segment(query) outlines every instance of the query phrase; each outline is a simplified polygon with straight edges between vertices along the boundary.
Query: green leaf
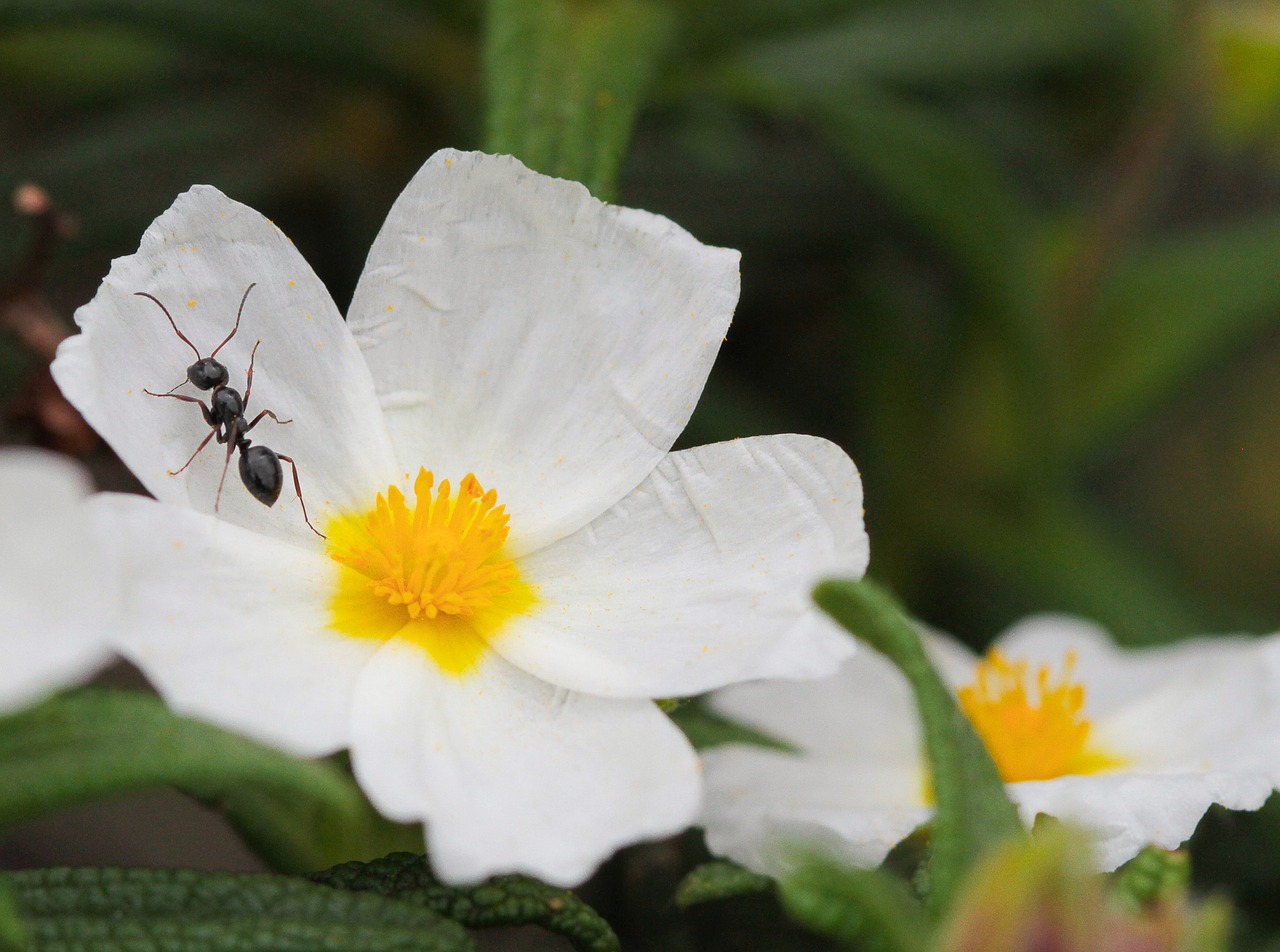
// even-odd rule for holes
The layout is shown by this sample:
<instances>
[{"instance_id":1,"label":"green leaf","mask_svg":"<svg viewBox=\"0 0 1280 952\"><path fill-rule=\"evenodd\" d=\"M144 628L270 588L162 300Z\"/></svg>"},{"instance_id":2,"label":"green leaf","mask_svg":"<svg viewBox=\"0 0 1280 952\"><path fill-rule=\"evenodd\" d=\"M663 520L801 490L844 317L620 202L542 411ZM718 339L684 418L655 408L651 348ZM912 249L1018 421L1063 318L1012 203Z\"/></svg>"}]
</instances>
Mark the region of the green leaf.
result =
<instances>
[{"instance_id":1,"label":"green leaf","mask_svg":"<svg viewBox=\"0 0 1280 952\"><path fill-rule=\"evenodd\" d=\"M419 905L375 895L341 892L300 880L278 876L139 869L48 869L0 874L0 883L11 889L36 948L43 952L68 952L91 949L95 952L246 952L338 952L468 952L475 947L468 933L460 926Z\"/></svg>"},{"instance_id":2,"label":"green leaf","mask_svg":"<svg viewBox=\"0 0 1280 952\"><path fill-rule=\"evenodd\" d=\"M675 899L677 907L684 908L704 902L769 891L774 888L775 883L772 878L752 871L729 861L717 860L700 865L686 875L677 887Z\"/></svg>"},{"instance_id":3,"label":"green leaf","mask_svg":"<svg viewBox=\"0 0 1280 952\"><path fill-rule=\"evenodd\" d=\"M473 887L451 887L440 882L431 871L428 860L423 855L398 852L367 863L350 862L312 875L310 880L335 889L375 893L414 903L472 928L534 924L565 937L581 952L617 952L620 946L608 923L569 891L553 887L528 877L513 875L495 877Z\"/></svg>"},{"instance_id":4,"label":"green leaf","mask_svg":"<svg viewBox=\"0 0 1280 952\"><path fill-rule=\"evenodd\" d=\"M1280 269L1266 265L1280 259L1280 216L1221 227L1148 245L1120 264L1104 283L1096 315L1082 331L1078 341L1080 356L1072 392L1075 411L1070 435L1076 454L1082 455L1106 445L1186 386L1192 376L1206 372L1240 345L1280 320Z\"/></svg>"},{"instance_id":5,"label":"green leaf","mask_svg":"<svg viewBox=\"0 0 1280 952\"><path fill-rule=\"evenodd\" d=\"M537 171L583 182L595 195L609 200L614 195L618 173L639 109L667 49L675 21L663 4L649 0L489 0L484 52L488 98L486 151L512 153Z\"/></svg>"},{"instance_id":6,"label":"green leaf","mask_svg":"<svg viewBox=\"0 0 1280 952\"><path fill-rule=\"evenodd\" d=\"M112 24L129 27L191 49L228 53L278 66L298 65L329 77L404 89L420 86L419 48L429 37L430 20L406 15L401 4L376 0L353 4L335 0L274 0L269 4L250 0L220 0L216 3L175 2L171 0L6 0L0 6L0 29Z\"/></svg>"},{"instance_id":7,"label":"green leaf","mask_svg":"<svg viewBox=\"0 0 1280 952\"><path fill-rule=\"evenodd\" d=\"M420 831L392 826L373 810L348 774L330 762L301 760L203 723L173 715L153 696L120 690L88 689L57 698L0 721L0 824L11 823L88 800L155 786L170 785L221 810L252 848L278 869L302 872L353 857L374 855L421 836Z\"/></svg>"},{"instance_id":8,"label":"green leaf","mask_svg":"<svg viewBox=\"0 0 1280 952\"><path fill-rule=\"evenodd\" d=\"M863 639L898 667L910 683L922 721L925 748L937 809L933 827L933 851L929 862L930 904L937 911L949 906L966 872L994 845L1023 833L1023 828L992 759L952 694L931 664L915 629L908 623L893 598L869 581L830 580L822 582L814 592L815 602L845 628Z\"/></svg>"},{"instance_id":9,"label":"green leaf","mask_svg":"<svg viewBox=\"0 0 1280 952\"><path fill-rule=\"evenodd\" d=\"M730 743L741 743L787 751L795 751L794 746L755 729L716 714L700 701L690 701L668 712L670 717L685 734L696 749L702 750Z\"/></svg>"},{"instance_id":10,"label":"green leaf","mask_svg":"<svg viewBox=\"0 0 1280 952\"><path fill-rule=\"evenodd\" d=\"M1076 0L1066 3L1016 0L931 0L924 2L869 3L839 21L816 29L792 32L744 47L737 55L737 62L785 78L789 83L812 90L837 93L870 80L887 84L939 85L951 89L955 83L1002 79L1022 73L1093 65L1109 57L1114 64L1134 57L1141 48L1154 53L1150 35L1159 22L1131 0Z\"/></svg>"},{"instance_id":11,"label":"green leaf","mask_svg":"<svg viewBox=\"0 0 1280 952\"><path fill-rule=\"evenodd\" d=\"M782 905L795 920L806 928L868 952L923 952L927 948L928 920L924 910L901 880L881 870L849 868L825 857L809 856L794 871L778 882Z\"/></svg>"}]
</instances>

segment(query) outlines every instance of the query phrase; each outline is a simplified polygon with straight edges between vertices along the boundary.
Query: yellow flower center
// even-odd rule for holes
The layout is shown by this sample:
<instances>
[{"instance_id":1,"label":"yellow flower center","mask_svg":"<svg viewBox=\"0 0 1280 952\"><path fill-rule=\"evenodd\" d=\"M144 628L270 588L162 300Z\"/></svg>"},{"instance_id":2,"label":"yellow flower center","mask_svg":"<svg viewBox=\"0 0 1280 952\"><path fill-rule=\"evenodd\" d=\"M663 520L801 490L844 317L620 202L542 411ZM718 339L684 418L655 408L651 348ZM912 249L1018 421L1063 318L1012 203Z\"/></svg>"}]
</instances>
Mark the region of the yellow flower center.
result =
<instances>
[{"instance_id":1,"label":"yellow flower center","mask_svg":"<svg viewBox=\"0 0 1280 952\"><path fill-rule=\"evenodd\" d=\"M1027 661L1011 661L995 649L977 663L975 682L958 690L960 705L987 746L1005 782L1044 780L1071 774L1095 774L1122 765L1120 759L1088 746L1091 724L1084 714L1085 686L1072 680L1076 658L1074 652L1067 652L1060 679L1053 684L1051 666L1043 665L1035 671L1033 692L1028 685L1030 672Z\"/></svg>"},{"instance_id":2,"label":"yellow flower center","mask_svg":"<svg viewBox=\"0 0 1280 952\"><path fill-rule=\"evenodd\" d=\"M412 640L428 651L443 670L460 675L474 667L490 639L505 622L528 609L534 602L533 588L521 579L515 561L502 555L510 520L494 489L486 491L472 473L463 478L455 496L448 479L435 486L434 475L423 467L414 482L415 503L411 506L399 488L391 485L368 512L339 514L326 525L328 555L343 567L330 605L333 627L351 636L384 640L397 635Z\"/></svg>"}]
</instances>

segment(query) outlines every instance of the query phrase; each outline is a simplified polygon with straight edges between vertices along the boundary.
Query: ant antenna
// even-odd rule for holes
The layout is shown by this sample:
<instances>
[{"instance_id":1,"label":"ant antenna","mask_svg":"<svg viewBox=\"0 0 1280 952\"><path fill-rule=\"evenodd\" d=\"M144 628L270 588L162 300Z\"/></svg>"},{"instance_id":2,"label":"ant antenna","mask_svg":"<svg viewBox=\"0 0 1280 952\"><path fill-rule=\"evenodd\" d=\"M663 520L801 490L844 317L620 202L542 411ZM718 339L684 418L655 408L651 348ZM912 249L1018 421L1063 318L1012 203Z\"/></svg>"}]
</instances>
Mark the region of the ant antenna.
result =
<instances>
[{"instance_id":1,"label":"ant antenna","mask_svg":"<svg viewBox=\"0 0 1280 952\"><path fill-rule=\"evenodd\" d=\"M256 282L252 282L246 289L243 295L238 311L234 327L225 340L211 353L210 357L215 357L219 350L228 342L233 338L238 330L244 306L250 293L256 285Z\"/></svg>"},{"instance_id":2,"label":"ant antenna","mask_svg":"<svg viewBox=\"0 0 1280 952\"><path fill-rule=\"evenodd\" d=\"M195 353L198 360L202 359L197 348L177 327L172 317L165 306L154 296L146 292L134 292L134 296L140 296L152 300L165 314L178 337L186 343Z\"/></svg>"}]
</instances>

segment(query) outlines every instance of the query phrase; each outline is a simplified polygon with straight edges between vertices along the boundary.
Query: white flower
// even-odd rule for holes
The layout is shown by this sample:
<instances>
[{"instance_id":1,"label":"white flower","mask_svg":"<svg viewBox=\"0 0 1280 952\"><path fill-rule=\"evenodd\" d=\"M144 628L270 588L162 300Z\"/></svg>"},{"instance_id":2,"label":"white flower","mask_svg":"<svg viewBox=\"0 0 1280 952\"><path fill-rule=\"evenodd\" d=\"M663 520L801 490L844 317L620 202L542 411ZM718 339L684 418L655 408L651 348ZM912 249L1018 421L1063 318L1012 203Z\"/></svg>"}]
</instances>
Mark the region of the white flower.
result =
<instances>
[{"instance_id":1,"label":"white flower","mask_svg":"<svg viewBox=\"0 0 1280 952\"><path fill-rule=\"evenodd\" d=\"M1026 619L1001 637L982 661L952 640L932 636L927 643L943 677L959 691L962 707L979 728L1026 823L1043 813L1092 830L1101 867L1112 870L1149 843L1174 849L1188 837L1213 802L1234 809L1257 809L1280 782L1280 638L1207 638L1146 650L1121 651L1098 628L1074 618L1043 616ZM787 842L820 844L860 866L877 866L893 846L932 815L930 788L921 754L917 715L905 680L882 656L866 650L847 662L834 677L801 686L778 682L733 686L712 695L714 709L789 744L796 752L732 745L706 752L707 801L702 818L711 850L765 873L780 874L786 867Z\"/></svg>"},{"instance_id":2,"label":"white flower","mask_svg":"<svg viewBox=\"0 0 1280 952\"><path fill-rule=\"evenodd\" d=\"M114 618L116 595L112 571L97 545L85 503L92 486L82 468L63 457L31 449L0 450L0 711L7 712L35 701L56 689L88 678L109 660L108 632Z\"/></svg>"},{"instance_id":3,"label":"white flower","mask_svg":"<svg viewBox=\"0 0 1280 952\"><path fill-rule=\"evenodd\" d=\"M700 767L688 743L649 699L696 693L746 678L826 676L854 647L808 603L810 583L833 568L860 575L867 559L858 472L832 443L801 436L754 438L668 454L700 393L737 301L737 252L703 246L665 218L597 202L579 185L534 174L511 158L443 151L431 158L395 204L371 251L345 324L324 288L286 238L261 215L208 187L192 188L149 228L136 255L117 260L94 300L76 314L83 333L63 345L53 371L62 389L157 498L107 497L119 540L146 548L130 558L133 626L120 646L176 707L308 756L350 747L356 775L375 804L392 819L426 822L433 864L453 882L518 869L561 884L579 881L620 844L681 830L697 813ZM181 380L184 367L227 337L249 284L240 331L217 353L239 388L258 345L248 416L271 408L286 424L263 418L250 438L294 459L315 534L304 521L286 464L280 504L266 509L230 476L213 515L225 452L218 445L174 476L210 428L194 405L155 396ZM179 339L160 306L194 344Z\"/></svg>"}]
</instances>

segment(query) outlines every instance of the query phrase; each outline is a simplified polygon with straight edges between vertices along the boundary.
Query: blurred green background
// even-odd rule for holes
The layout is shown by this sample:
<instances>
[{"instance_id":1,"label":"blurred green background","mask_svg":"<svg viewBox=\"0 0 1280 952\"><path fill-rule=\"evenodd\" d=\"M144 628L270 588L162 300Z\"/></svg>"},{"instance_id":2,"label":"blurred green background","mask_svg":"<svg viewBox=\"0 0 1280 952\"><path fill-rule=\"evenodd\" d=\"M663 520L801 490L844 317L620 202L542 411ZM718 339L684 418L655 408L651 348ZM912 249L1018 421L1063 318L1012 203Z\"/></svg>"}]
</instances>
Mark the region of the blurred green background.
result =
<instances>
[{"instance_id":1,"label":"blurred green background","mask_svg":"<svg viewBox=\"0 0 1280 952\"><path fill-rule=\"evenodd\" d=\"M1280 3L1242 0L466 0L0 0L0 190L36 181L80 224L39 275L38 291L64 319L92 296L112 257L133 252L146 225L191 183L210 182L279 223L345 307L383 214L415 169L439 146L512 151L539 170L583 179L602 197L668 215L704 241L742 249L743 300L684 444L779 431L817 432L844 445L864 471L873 568L924 620L979 644L1027 611L1078 611L1135 645L1204 632L1280 629L1280 85ZM25 410L42 361L11 335L0 335L0 436L8 443L51 439ZM8 212L0 237L0 308L19 293L30 222ZM100 447L92 458L107 483L124 480Z\"/></svg>"},{"instance_id":2,"label":"blurred green background","mask_svg":"<svg viewBox=\"0 0 1280 952\"><path fill-rule=\"evenodd\" d=\"M1280 615L1280 507L1274 503L1280 431L1280 8L1276 4L1158 0L691 0L687 2L495 2L532 65L512 80L481 3L389 0L351 4L322 0L3 0L0 4L0 187L35 181L80 222L78 237L59 246L40 287L62 316L90 298L111 257L132 252L147 223L193 182L209 182L271 216L294 239L344 306L384 212L417 166L438 146L512 148L536 168L580 176L606 197L669 215L705 241L742 248L744 296L687 442L783 430L822 433L846 446L865 472L874 569L927 621L980 641L1026 610L1082 611L1136 643L1207 631L1274 628ZM0 403L12 406L37 361L10 337L0 340ZM0 233L0 264L16 273L30 229L14 214ZM9 415L8 441L40 438ZM587 117L576 127L562 118L580 99Z\"/></svg>"}]
</instances>

